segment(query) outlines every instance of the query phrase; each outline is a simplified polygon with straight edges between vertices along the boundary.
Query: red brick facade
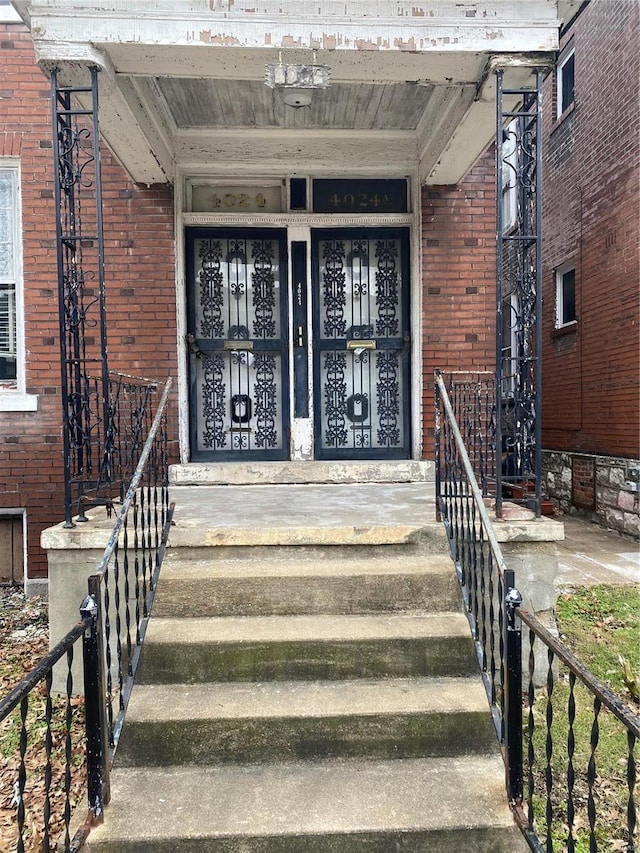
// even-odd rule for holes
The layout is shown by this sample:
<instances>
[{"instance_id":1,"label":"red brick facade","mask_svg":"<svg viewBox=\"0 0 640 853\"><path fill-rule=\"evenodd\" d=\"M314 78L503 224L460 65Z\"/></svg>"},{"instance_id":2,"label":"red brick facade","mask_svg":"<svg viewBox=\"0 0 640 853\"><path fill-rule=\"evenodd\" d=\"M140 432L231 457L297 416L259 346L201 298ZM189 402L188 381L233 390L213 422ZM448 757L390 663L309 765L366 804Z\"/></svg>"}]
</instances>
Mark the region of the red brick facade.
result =
<instances>
[{"instance_id":1,"label":"red brick facade","mask_svg":"<svg viewBox=\"0 0 640 853\"><path fill-rule=\"evenodd\" d=\"M47 577L46 554L40 549L39 540L42 529L63 519L63 476L57 304L57 275L55 246L49 82L35 64L32 39L23 24L0 24L0 156L20 158L22 211L26 369L26 392L38 396L37 412L0 412L0 514L9 507L27 510L28 577ZM103 155L103 184L107 303L109 314L109 368L161 380L176 373L175 277L172 193L170 187L144 188L131 183L107 151ZM177 427L173 416L173 439Z\"/></svg>"},{"instance_id":2,"label":"red brick facade","mask_svg":"<svg viewBox=\"0 0 640 853\"><path fill-rule=\"evenodd\" d=\"M423 350L423 456L433 459L434 371L493 370L495 366L496 264L495 219L495 156L491 148L476 164L461 183L455 186L423 188L422 201L422 246L423 280L422 319Z\"/></svg>"},{"instance_id":3,"label":"red brick facade","mask_svg":"<svg viewBox=\"0 0 640 853\"><path fill-rule=\"evenodd\" d=\"M640 5L634 0L611 3L598 0L587 5L561 39L562 51L575 49L575 103L557 120L555 77L550 76L544 86L543 320L543 448L627 457L639 456L640 425L639 298L640 173L639 98L640 63L639 42ZM576 263L576 324L566 329L555 329L555 268L569 261Z\"/></svg>"},{"instance_id":4,"label":"red brick facade","mask_svg":"<svg viewBox=\"0 0 640 853\"><path fill-rule=\"evenodd\" d=\"M49 82L35 65L30 35L21 24L5 24L2 31L3 72L0 87L1 154L20 157L21 168L27 367L27 391L40 399L37 413L0 413L0 510L12 507L27 509L29 577L46 577L46 558L38 546L41 529L62 519L62 472L61 417L57 315L57 276L55 255ZM491 369L494 362L495 272L495 205L494 156L489 151L459 186L426 188L423 192L423 443L425 459L433 456L433 371ZM107 299L110 369L161 380L177 372L175 277L172 192L168 188L143 188L132 183L108 152L104 152L102 166Z\"/></svg>"}]
</instances>

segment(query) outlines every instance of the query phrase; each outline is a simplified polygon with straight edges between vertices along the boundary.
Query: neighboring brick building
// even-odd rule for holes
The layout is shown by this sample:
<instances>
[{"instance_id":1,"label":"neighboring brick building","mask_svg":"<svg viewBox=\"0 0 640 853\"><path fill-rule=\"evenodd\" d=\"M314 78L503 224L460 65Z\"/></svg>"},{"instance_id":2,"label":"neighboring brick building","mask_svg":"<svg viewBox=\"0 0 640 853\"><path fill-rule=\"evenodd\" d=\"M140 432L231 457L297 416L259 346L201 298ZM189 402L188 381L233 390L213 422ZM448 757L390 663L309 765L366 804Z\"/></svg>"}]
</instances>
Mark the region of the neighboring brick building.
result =
<instances>
[{"instance_id":1,"label":"neighboring brick building","mask_svg":"<svg viewBox=\"0 0 640 853\"><path fill-rule=\"evenodd\" d=\"M546 80L544 89L543 270L543 407L544 487L566 512L581 511L617 530L639 535L640 375L639 341L640 273L640 133L640 51L640 5L634 0L592 0L562 33L557 73Z\"/></svg>"}]
</instances>

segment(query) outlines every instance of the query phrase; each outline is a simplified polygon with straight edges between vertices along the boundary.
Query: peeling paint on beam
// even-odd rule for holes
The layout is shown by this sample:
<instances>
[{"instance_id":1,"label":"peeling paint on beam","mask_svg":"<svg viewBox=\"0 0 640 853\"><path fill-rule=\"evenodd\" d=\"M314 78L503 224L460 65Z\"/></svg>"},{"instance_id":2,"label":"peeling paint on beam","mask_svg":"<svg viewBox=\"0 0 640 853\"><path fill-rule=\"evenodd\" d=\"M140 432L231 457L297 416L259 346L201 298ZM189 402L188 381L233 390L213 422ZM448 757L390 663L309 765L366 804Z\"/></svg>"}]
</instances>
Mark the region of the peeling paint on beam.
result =
<instances>
[{"instance_id":1,"label":"peeling paint on beam","mask_svg":"<svg viewBox=\"0 0 640 853\"><path fill-rule=\"evenodd\" d=\"M57 14L38 15L35 8L32 14L32 33L36 41L89 42L96 44L165 45L200 47L239 47L256 48L373 51L490 51L494 50L519 52L557 49L558 30L556 19L506 20L479 23L469 17L466 24L459 21L430 20L425 24L421 18L413 21L381 19L333 22L333 27L327 25L326 18L303 18L299 14L284 16L280 19L226 20L214 15L195 21L174 20L170 18L139 18L76 14L72 18L61 11Z\"/></svg>"}]
</instances>

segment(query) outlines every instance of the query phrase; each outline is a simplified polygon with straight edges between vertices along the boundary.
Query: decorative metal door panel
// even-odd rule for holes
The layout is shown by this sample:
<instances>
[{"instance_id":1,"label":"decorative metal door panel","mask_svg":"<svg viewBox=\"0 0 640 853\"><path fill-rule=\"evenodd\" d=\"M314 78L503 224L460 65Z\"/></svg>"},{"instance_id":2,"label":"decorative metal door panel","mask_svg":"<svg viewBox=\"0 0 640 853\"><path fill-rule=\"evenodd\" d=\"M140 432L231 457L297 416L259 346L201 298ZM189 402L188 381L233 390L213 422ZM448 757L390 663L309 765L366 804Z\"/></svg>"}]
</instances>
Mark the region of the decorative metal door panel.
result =
<instances>
[{"instance_id":1,"label":"decorative metal door panel","mask_svg":"<svg viewBox=\"0 0 640 853\"><path fill-rule=\"evenodd\" d=\"M285 233L280 230L224 230L187 229L188 318L191 454L193 460L249 459L278 460L288 458L288 384L286 306L287 290Z\"/></svg>"},{"instance_id":2,"label":"decorative metal door panel","mask_svg":"<svg viewBox=\"0 0 640 853\"><path fill-rule=\"evenodd\" d=\"M409 415L410 411L409 355L410 351L408 273L409 267L408 234L405 229L371 229L360 231L346 230L320 231L314 234L314 289L315 433L316 457L321 459L374 458L408 458L410 451Z\"/></svg>"}]
</instances>

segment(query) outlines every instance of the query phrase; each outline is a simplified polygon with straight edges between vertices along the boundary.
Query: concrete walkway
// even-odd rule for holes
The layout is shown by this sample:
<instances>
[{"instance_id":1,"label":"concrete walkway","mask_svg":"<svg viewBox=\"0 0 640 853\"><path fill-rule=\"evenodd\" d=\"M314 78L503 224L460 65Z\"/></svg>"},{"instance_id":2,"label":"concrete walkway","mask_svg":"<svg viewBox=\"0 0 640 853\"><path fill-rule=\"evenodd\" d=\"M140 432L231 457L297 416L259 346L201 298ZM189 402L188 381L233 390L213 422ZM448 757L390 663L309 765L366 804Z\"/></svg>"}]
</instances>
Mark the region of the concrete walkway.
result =
<instances>
[{"instance_id":1,"label":"concrete walkway","mask_svg":"<svg viewBox=\"0 0 640 853\"><path fill-rule=\"evenodd\" d=\"M630 537L619 534L587 521L573 516L566 516L561 519L564 523L565 539L557 543L559 566L556 587L559 591L576 587L599 584L621 585L640 584L640 543Z\"/></svg>"}]
</instances>

